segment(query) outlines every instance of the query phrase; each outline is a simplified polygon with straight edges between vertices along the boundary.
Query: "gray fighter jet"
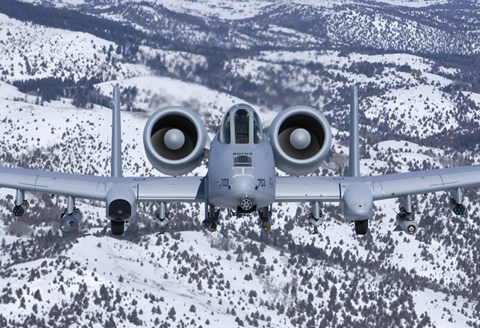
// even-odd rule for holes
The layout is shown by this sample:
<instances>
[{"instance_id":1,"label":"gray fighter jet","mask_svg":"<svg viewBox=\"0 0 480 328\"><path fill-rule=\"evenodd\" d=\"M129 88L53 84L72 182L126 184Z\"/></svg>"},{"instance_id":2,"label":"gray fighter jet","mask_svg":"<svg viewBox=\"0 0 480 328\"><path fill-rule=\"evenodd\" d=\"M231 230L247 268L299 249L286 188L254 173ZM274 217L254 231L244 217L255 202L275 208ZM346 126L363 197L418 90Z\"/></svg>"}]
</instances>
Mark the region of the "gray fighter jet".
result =
<instances>
[{"instance_id":1,"label":"gray fighter jet","mask_svg":"<svg viewBox=\"0 0 480 328\"><path fill-rule=\"evenodd\" d=\"M205 226L212 231L216 231L220 209L227 209L238 217L257 212L264 230L270 230L272 204L276 202L309 202L313 205L309 220L315 228L322 223L322 202L339 202L345 219L354 222L356 234L367 234L368 220L374 217L373 205L375 201L390 198L400 198L400 206L397 218L397 229L413 235L417 230L418 222L414 219L411 195L439 191L449 192L449 205L455 214L464 215L462 188L480 185L480 166L473 166L374 176L360 176L359 154L358 103L357 88L353 86L350 121L349 177L304 176L318 169L330 152L332 135L329 124L320 111L306 106L289 107L277 115L270 126L267 135L263 130L261 122L254 109L246 104L236 104L226 112L220 129L210 143L203 123L194 111L180 107L168 107L155 112L146 123L143 138L147 158L156 169L171 177L122 177L120 126L120 94L118 84L114 89L111 177L106 177L61 173L15 168L0 168L0 187L16 189L14 215L21 216L29 205L24 196L26 191L68 196L67 208L61 218L61 230L66 234L78 231L78 211L75 205L76 197L106 202L106 215L111 221L112 234L119 235L124 232L125 222L135 219L138 202L157 202L156 222L163 228L169 221L166 203L179 202L201 202L205 204ZM207 176L184 176L202 163L207 157L208 171ZM289 175L277 176L276 167Z\"/></svg>"}]
</instances>

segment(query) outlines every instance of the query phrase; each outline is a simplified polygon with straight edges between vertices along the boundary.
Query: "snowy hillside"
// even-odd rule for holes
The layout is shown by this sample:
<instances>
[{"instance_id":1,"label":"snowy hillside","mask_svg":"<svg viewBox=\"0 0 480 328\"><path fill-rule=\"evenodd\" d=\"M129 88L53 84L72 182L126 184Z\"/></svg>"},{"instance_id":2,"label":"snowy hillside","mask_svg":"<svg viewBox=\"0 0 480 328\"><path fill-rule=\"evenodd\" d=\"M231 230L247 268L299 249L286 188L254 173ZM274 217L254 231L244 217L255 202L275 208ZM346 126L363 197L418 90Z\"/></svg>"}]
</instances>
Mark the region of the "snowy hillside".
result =
<instances>
[{"instance_id":1,"label":"snowy hillside","mask_svg":"<svg viewBox=\"0 0 480 328\"><path fill-rule=\"evenodd\" d=\"M438 325L452 320L460 325L471 319L475 305L466 297L457 299L458 308L449 303L447 294L430 283L441 281L459 288L467 282L468 274L456 259L441 256L449 252L446 244L431 239L432 227L426 226L416 239L391 233L395 204L391 201L379 202L379 220L373 223L371 238L364 240L355 236L350 226L333 212L318 235L311 234L303 219L306 214L298 213L294 204L276 208L275 230L269 235L261 234L254 220L226 218L219 233L196 232L203 211L194 207L178 213L178 221L189 220L192 214L194 231L180 227L180 232L158 237L142 213L138 223L128 227L127 240L117 240L105 235L108 224L102 208L81 202L80 206L84 217L82 235L74 239L64 239L55 236L56 224L51 231L48 224L57 217L41 217L60 213L55 208L64 206L62 198L53 198L49 203L34 194L31 198L33 211L19 221L34 225L27 233L36 236L33 240L27 236L13 237L12 232L25 234L6 211L2 265L6 269L3 273L3 315L7 320L19 305L36 312L16 317L15 322L43 322L50 326L52 319L65 324L84 324L91 319L88 313L98 313L93 321L100 325L110 320L121 326L143 323L168 322L173 327L178 325L197 326L207 324L216 327L241 321L247 326L283 327L288 326L315 326L319 317L333 315L341 304L349 312L337 319L339 324L361 319L356 312L365 306L373 310L379 302L403 302L416 304L414 308L407 306L404 310L420 315L426 312L430 320ZM108 174L109 120L109 109L77 110L61 101L44 107L10 99L16 97L27 100L7 85L2 85L2 108L7 108L3 122L2 159L7 154L13 155L13 162L31 167L91 174ZM124 112L124 156L128 174L148 174L140 135L146 116ZM365 173L375 173L389 167L389 161L381 161L392 151L399 157L412 156L413 163L424 152L423 160L439 165L435 158L443 152L410 144L388 143L373 145L369 160L365 160ZM385 279L377 275L384 270L393 276L387 280L390 290L405 289L403 293L384 294ZM407 284L406 276L397 281L393 277L398 274L418 278L421 289ZM312 306L307 314L295 313L298 301ZM424 199L417 205L420 216L429 212L424 203L430 199ZM59 243L59 247L46 257L41 249ZM376 292L379 298L362 301L362 293ZM33 277L26 288L22 288L21 275ZM462 220L466 230L477 229L471 220ZM357 292L359 299L350 307L343 303L352 301ZM369 270L376 262L382 269L373 273ZM71 299L82 306L77 310L72 310ZM283 235L289 241L286 245L278 238ZM3 200L11 192L2 189ZM440 223L450 225L445 220L438 218ZM68 151L82 147L82 152ZM245 239L245 232L253 239ZM6 202L7 209L13 205Z\"/></svg>"},{"instance_id":2,"label":"snowy hillside","mask_svg":"<svg viewBox=\"0 0 480 328\"><path fill-rule=\"evenodd\" d=\"M100 75L107 79L112 77L123 78L145 73L145 68L133 65L116 63L121 59L113 50L114 43L93 36L85 33L49 28L19 21L0 14L0 50L2 54L2 59L0 63L0 70L4 79L11 82L26 79L52 77L71 77L77 80L81 78Z\"/></svg>"},{"instance_id":3,"label":"snowy hillside","mask_svg":"<svg viewBox=\"0 0 480 328\"><path fill-rule=\"evenodd\" d=\"M480 21L475 10L476 2L462 2L458 8L448 1L327 1L318 6L316 1L207 1L24 1L57 10L50 20L0 14L0 165L106 176L110 173L111 87L118 83L122 89L123 157L125 175L160 176L146 160L142 142L143 128L150 114L164 105L186 105L200 114L211 136L218 127L223 113L234 103L245 102L253 105L267 126L282 108L303 103L321 109L330 121L334 135L332 153L317 173L325 175L343 175L348 167L348 110L351 83L359 86L361 117L361 174L374 175L479 163L480 80L478 34ZM394 199L375 203L376 214L367 236L359 237L341 215L337 204L324 204L325 221L316 233L308 224L309 204L275 204L273 231L262 233L256 217L235 218L223 210L218 232L208 233L201 226L205 209L200 205L168 204L173 219L163 236L152 219L156 204L140 204L137 219L128 224L124 237L112 237L103 203L77 200L82 216L80 234L63 238L59 229L59 217L66 205L65 197L43 194L27 194L31 209L19 219L12 215L14 190L0 189L0 211L2 215L0 258L0 327L130 327L134 326L197 327L480 327L480 260L477 249L480 234L478 189L464 190L468 215L457 217L448 209L446 193L414 196L414 207L421 229L414 237L393 231L398 204ZM109 18L138 29L126 41L99 29L109 25ZM100 17L88 26L76 25L75 31L58 28L63 13L60 8L69 8L68 16L79 20ZM205 174L203 165L190 174Z\"/></svg>"},{"instance_id":4,"label":"snowy hillside","mask_svg":"<svg viewBox=\"0 0 480 328\"><path fill-rule=\"evenodd\" d=\"M308 0L286 1L273 1L269 0L257 1L155 1L70 1L28 0L27 3L38 3L59 8L66 8L96 16L115 20L133 26L142 31L147 32L152 40L159 39L173 47L204 49L208 50L214 47L236 49L270 49L274 47L288 47L300 50L316 48L356 49L380 52L387 51L430 54L449 54L478 55L480 51L479 3L475 1L463 1L459 4L455 1L438 0L430 1L314 1ZM299 35L296 39L284 31L294 32Z\"/></svg>"},{"instance_id":5,"label":"snowy hillside","mask_svg":"<svg viewBox=\"0 0 480 328\"><path fill-rule=\"evenodd\" d=\"M306 5L323 8L330 8L336 5L345 5L359 3L351 0L334 1L330 0L320 2L312 0L276 1L269 0L249 1L239 1L225 0L216 2L212 2L207 0L194 1L190 0L172 0L168 1L150 0L145 1L117 0L103 0L103 5L125 4L131 6L135 6L138 2L142 5L147 4L160 4L173 11L181 13L187 13L195 16L206 17L216 17L228 20L238 20L253 17L260 14L267 8L286 3ZM450 2L447 0L376 0L370 2L395 6L418 8L444 4ZM47 0L20 0L28 3L45 4L50 4L59 7L73 8L77 6L87 5L90 1L80 0L65 0L58 2Z\"/></svg>"}]
</instances>

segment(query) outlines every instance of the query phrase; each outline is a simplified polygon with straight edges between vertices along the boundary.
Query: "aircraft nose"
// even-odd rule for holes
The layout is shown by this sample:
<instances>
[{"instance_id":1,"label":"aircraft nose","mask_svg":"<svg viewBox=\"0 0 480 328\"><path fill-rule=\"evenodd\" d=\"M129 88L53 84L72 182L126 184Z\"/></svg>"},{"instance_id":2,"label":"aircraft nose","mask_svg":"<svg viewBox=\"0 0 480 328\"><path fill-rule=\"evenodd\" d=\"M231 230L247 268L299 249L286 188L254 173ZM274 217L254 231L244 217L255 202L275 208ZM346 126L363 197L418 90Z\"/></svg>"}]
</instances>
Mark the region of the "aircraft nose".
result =
<instances>
[{"instance_id":1,"label":"aircraft nose","mask_svg":"<svg viewBox=\"0 0 480 328\"><path fill-rule=\"evenodd\" d=\"M255 190L255 179L251 176L246 175L242 175L240 176L235 176L233 179L232 183L231 183L233 191L236 192L246 193L251 192Z\"/></svg>"},{"instance_id":2,"label":"aircraft nose","mask_svg":"<svg viewBox=\"0 0 480 328\"><path fill-rule=\"evenodd\" d=\"M232 183L231 182L232 189L231 189L235 196L233 197L237 199L237 204L242 210L247 212L252 210L255 206L255 191L256 183L255 185L256 180L253 176L247 175L240 175L234 177Z\"/></svg>"}]
</instances>

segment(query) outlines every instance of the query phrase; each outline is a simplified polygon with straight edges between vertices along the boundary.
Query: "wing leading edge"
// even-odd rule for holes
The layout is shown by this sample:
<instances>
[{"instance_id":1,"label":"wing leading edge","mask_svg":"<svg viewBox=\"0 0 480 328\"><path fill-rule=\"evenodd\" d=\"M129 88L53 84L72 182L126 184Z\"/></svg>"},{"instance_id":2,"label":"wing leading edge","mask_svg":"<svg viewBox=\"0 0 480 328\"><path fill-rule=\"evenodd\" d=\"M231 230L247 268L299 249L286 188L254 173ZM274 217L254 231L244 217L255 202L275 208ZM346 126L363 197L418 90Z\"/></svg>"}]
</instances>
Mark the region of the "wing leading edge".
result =
<instances>
[{"instance_id":1,"label":"wing leading edge","mask_svg":"<svg viewBox=\"0 0 480 328\"><path fill-rule=\"evenodd\" d=\"M48 172L37 170L0 167L0 187L32 192L36 192L69 196L77 198L106 201L108 192L119 185L131 187L135 192L136 199L139 201L159 201L168 202L172 201L185 202L201 202L205 200L204 191L204 177L150 177L126 178L104 177L54 172Z\"/></svg>"},{"instance_id":2,"label":"wing leading edge","mask_svg":"<svg viewBox=\"0 0 480 328\"><path fill-rule=\"evenodd\" d=\"M341 201L344 193L347 188L354 183L362 183L369 187L372 192L374 201L411 195L418 194L441 191L447 191L455 189L476 186L480 185L480 166L471 166L469 167L460 167L440 169L428 171L409 172L376 176L346 177L278 177L276 181L276 201L281 202L317 201L336 202Z\"/></svg>"},{"instance_id":3,"label":"wing leading edge","mask_svg":"<svg viewBox=\"0 0 480 328\"><path fill-rule=\"evenodd\" d=\"M374 200L393 198L415 194L443 191L448 191L453 189L477 186L480 185L480 166L471 166L469 167L459 167L413 172L402 173L380 176L362 177L363 180L370 183L372 187L373 195Z\"/></svg>"}]
</instances>

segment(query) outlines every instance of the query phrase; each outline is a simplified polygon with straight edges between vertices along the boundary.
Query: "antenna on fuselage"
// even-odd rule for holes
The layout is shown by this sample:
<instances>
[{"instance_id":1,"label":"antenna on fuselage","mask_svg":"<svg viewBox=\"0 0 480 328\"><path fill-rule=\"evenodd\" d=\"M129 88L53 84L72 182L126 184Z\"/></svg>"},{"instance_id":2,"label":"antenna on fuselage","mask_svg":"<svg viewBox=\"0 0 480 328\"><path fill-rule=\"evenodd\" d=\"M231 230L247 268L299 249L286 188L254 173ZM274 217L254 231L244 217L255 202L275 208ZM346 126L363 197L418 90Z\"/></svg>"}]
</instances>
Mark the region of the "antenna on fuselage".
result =
<instances>
[{"instance_id":1,"label":"antenna on fuselage","mask_svg":"<svg viewBox=\"0 0 480 328\"><path fill-rule=\"evenodd\" d=\"M350 125L349 148L349 175L352 177L356 177L360 176L360 160L359 137L358 109L358 90L355 84L352 87L352 96L350 110Z\"/></svg>"},{"instance_id":2,"label":"antenna on fuselage","mask_svg":"<svg viewBox=\"0 0 480 328\"><path fill-rule=\"evenodd\" d=\"M115 84L113 91L113 99L112 122L112 139L111 162L111 177L122 177L122 156L121 149L122 151L121 142L121 119L120 96L120 92L119 85Z\"/></svg>"}]
</instances>

